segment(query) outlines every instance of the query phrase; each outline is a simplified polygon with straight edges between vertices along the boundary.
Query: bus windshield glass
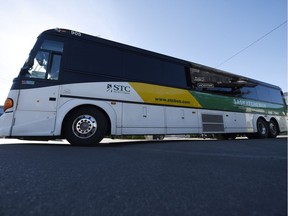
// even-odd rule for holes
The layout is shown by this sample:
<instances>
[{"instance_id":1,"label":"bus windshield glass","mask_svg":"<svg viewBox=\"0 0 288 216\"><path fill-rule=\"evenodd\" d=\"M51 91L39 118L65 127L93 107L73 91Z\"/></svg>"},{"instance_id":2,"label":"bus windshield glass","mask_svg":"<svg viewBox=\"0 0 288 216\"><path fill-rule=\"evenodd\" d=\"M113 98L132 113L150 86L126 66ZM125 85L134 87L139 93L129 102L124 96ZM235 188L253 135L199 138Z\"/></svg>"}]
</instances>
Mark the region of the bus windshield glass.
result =
<instances>
[{"instance_id":1,"label":"bus windshield glass","mask_svg":"<svg viewBox=\"0 0 288 216\"><path fill-rule=\"evenodd\" d=\"M49 53L44 51L39 51L33 61L33 65L28 69L28 73L24 76L27 76L31 78L34 78L45 79L45 77L47 70L49 55Z\"/></svg>"}]
</instances>

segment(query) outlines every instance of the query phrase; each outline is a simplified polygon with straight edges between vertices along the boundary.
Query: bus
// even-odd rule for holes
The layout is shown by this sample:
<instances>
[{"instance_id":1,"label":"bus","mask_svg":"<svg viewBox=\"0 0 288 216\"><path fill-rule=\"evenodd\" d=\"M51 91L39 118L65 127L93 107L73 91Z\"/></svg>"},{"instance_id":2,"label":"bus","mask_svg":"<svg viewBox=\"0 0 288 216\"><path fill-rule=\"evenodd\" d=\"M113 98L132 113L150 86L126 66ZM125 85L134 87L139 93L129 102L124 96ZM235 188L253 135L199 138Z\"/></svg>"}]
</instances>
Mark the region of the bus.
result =
<instances>
[{"instance_id":1,"label":"bus","mask_svg":"<svg viewBox=\"0 0 288 216\"><path fill-rule=\"evenodd\" d=\"M279 87L263 82L202 65L97 37L66 29L58 28L47 30L40 34L26 61L15 79L4 105L4 113L0 118L0 137L10 138L43 140L66 139L71 145L91 145L98 144L105 136L124 135L211 134L224 139L232 139L239 135L244 135L250 138L274 138L283 132L287 131L287 108L282 91Z\"/></svg>"}]
</instances>

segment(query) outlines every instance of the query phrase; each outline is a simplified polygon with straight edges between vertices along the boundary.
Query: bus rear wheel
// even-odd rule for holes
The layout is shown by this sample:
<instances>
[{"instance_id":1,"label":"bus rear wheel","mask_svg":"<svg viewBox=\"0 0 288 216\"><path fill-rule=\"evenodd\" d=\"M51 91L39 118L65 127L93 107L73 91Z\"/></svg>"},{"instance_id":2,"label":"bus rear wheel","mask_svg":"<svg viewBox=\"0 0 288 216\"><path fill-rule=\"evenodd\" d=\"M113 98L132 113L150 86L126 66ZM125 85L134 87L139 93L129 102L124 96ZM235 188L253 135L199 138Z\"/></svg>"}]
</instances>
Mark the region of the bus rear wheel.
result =
<instances>
[{"instance_id":1,"label":"bus rear wheel","mask_svg":"<svg viewBox=\"0 0 288 216\"><path fill-rule=\"evenodd\" d=\"M267 122L262 118L259 118L257 121L257 130L256 137L259 138L267 138L269 133L269 130Z\"/></svg>"},{"instance_id":2,"label":"bus rear wheel","mask_svg":"<svg viewBox=\"0 0 288 216\"><path fill-rule=\"evenodd\" d=\"M279 136L279 128L277 122L274 120L270 120L269 125L269 132L268 137L271 138L276 138L277 136L278 134Z\"/></svg>"},{"instance_id":3,"label":"bus rear wheel","mask_svg":"<svg viewBox=\"0 0 288 216\"><path fill-rule=\"evenodd\" d=\"M64 135L65 137L71 145L84 146L88 146L98 144L104 137L107 131L107 121L105 117L101 111L96 109L92 107L81 107L74 111L68 116L66 121L64 125Z\"/></svg>"}]
</instances>

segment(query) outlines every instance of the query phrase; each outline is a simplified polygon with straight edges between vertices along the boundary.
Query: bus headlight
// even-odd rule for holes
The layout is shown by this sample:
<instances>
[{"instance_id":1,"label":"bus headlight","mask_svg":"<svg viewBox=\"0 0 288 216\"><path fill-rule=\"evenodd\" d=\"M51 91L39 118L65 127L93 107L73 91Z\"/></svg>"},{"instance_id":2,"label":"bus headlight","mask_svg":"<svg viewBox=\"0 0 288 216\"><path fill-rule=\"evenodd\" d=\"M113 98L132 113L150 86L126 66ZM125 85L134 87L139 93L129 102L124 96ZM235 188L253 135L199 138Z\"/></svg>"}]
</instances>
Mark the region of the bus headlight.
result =
<instances>
[{"instance_id":1,"label":"bus headlight","mask_svg":"<svg viewBox=\"0 0 288 216\"><path fill-rule=\"evenodd\" d=\"M13 107L14 101L13 103L13 99L9 98L7 98L4 104L3 111L4 109L4 112L8 109Z\"/></svg>"}]
</instances>

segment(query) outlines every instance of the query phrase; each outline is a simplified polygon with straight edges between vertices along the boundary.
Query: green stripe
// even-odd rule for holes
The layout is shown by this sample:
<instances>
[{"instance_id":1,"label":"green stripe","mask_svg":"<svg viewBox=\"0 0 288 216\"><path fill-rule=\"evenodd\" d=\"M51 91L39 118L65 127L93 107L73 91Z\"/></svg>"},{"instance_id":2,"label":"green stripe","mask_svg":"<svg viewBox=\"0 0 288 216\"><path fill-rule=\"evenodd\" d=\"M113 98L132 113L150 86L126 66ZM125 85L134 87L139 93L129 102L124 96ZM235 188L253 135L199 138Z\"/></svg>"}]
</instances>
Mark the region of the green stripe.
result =
<instances>
[{"instance_id":1,"label":"green stripe","mask_svg":"<svg viewBox=\"0 0 288 216\"><path fill-rule=\"evenodd\" d=\"M224 96L206 93L194 91L190 91L190 92L197 100L204 109L220 110L240 112L257 113L273 115L285 115L285 110L284 105L259 101L241 98L231 97Z\"/></svg>"}]
</instances>

